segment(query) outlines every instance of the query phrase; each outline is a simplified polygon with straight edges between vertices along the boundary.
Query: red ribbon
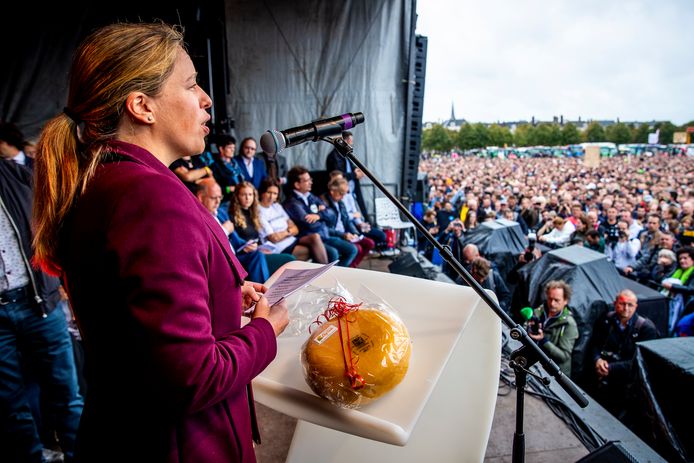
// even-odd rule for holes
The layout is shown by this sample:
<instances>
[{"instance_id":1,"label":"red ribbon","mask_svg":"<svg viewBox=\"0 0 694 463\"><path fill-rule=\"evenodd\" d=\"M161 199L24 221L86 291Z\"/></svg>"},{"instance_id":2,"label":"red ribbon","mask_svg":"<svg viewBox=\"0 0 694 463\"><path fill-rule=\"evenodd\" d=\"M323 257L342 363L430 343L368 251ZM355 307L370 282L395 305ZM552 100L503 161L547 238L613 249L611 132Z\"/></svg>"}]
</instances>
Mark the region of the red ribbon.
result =
<instances>
[{"instance_id":1,"label":"red ribbon","mask_svg":"<svg viewBox=\"0 0 694 463\"><path fill-rule=\"evenodd\" d=\"M328 306L324 313L319 315L309 328L309 333L313 324L322 325L321 317L328 321L338 318L338 331L343 352L343 358L345 366L346 377L349 379L351 387L356 390L363 388L365 385L365 380L358 372L356 368L357 361L353 357L351 348L349 332L349 323L356 321L347 319L347 315L358 310L361 304L350 304L341 296L336 296L329 301ZM343 319L345 324L345 334L347 341L347 352L345 352L342 325Z\"/></svg>"}]
</instances>

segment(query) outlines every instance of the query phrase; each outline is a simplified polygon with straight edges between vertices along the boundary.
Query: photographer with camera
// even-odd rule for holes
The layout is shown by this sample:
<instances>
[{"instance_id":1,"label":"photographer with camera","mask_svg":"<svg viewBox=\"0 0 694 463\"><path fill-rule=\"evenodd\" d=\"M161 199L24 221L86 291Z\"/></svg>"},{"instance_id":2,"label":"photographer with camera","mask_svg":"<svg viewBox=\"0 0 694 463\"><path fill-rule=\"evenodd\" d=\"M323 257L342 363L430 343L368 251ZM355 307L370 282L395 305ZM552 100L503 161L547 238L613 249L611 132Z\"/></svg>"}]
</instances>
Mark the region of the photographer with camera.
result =
<instances>
[{"instance_id":1,"label":"photographer with camera","mask_svg":"<svg viewBox=\"0 0 694 463\"><path fill-rule=\"evenodd\" d=\"M517 270L524 265L532 261L537 258L541 257L542 253L536 246L537 238L536 232L531 229L527 235L529 245L525 249L523 253L521 253L518 259L518 263L514 269Z\"/></svg>"},{"instance_id":2,"label":"photographer with camera","mask_svg":"<svg viewBox=\"0 0 694 463\"><path fill-rule=\"evenodd\" d=\"M534 310L530 322L533 315L537 320L537 326L531 328L526 322L526 329L531 337L540 347L559 367L563 373L570 377L571 373L571 363L573 347L579 335L576 322L568 306L572 291L570 286L564 280L552 280L545 285L545 293L546 299L544 304Z\"/></svg>"},{"instance_id":3,"label":"photographer with camera","mask_svg":"<svg viewBox=\"0 0 694 463\"><path fill-rule=\"evenodd\" d=\"M606 313L596 324L591 338L589 350L593 364L593 369L587 369L592 376L590 383L590 394L616 417L620 417L625 413L627 390L632 379L632 363L635 353L635 347L637 342L654 339L658 337L657 329L651 320L636 314L638 303L636 295L632 291L624 289L618 294L614 303L614 310Z\"/></svg>"},{"instance_id":4,"label":"photographer with camera","mask_svg":"<svg viewBox=\"0 0 694 463\"><path fill-rule=\"evenodd\" d=\"M639 239L629 237L628 222L620 220L617 224L617 241L609 243L605 249L605 253L609 259L613 262L620 274L624 275L627 267L635 267L637 256L641 248L641 243Z\"/></svg>"}]
</instances>

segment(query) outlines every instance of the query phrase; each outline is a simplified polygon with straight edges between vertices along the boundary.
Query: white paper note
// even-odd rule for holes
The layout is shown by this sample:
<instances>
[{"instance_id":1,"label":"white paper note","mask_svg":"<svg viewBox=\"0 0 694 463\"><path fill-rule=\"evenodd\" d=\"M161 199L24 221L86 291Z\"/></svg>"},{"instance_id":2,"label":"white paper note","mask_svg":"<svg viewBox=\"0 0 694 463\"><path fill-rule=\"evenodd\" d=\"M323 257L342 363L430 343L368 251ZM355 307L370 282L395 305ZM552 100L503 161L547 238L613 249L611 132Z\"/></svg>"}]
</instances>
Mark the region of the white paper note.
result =
<instances>
[{"instance_id":1,"label":"white paper note","mask_svg":"<svg viewBox=\"0 0 694 463\"><path fill-rule=\"evenodd\" d=\"M267 299L270 306L274 305L282 299L289 296L298 290L308 285L314 280L327 271L338 262L337 260L330 263L314 269L285 269L283 272L264 295Z\"/></svg>"}]
</instances>

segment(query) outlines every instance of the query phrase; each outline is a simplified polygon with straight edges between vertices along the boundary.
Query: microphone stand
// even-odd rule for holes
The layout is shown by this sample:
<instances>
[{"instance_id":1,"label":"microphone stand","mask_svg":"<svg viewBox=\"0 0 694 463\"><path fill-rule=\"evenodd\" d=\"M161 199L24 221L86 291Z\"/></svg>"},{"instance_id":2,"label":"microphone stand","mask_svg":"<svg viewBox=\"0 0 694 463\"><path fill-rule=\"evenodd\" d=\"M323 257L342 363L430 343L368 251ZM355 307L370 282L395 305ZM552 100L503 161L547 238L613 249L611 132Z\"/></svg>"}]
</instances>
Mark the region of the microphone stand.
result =
<instances>
[{"instance_id":1,"label":"microphone stand","mask_svg":"<svg viewBox=\"0 0 694 463\"><path fill-rule=\"evenodd\" d=\"M512 339L519 341L524 345L511 354L511 360L509 364L514 371L516 378L517 399L516 404L516 427L514 435L512 461L516 463L524 462L525 452L525 436L523 430L524 391L528 374L534 375L529 370L532 365L539 361L546 372L557 380L559 384L580 407L585 408L589 402L576 386L540 348L532 339L521 325L516 323L488 294L453 255L449 247L441 245L398 199L354 156L352 147L340 137L333 138L323 137L319 139L329 143L335 147L339 154L358 167L374 184L410 221L439 252L443 260L451 266L456 272L483 300L510 329L510 335ZM549 378L542 378L544 384L549 384Z\"/></svg>"}]
</instances>

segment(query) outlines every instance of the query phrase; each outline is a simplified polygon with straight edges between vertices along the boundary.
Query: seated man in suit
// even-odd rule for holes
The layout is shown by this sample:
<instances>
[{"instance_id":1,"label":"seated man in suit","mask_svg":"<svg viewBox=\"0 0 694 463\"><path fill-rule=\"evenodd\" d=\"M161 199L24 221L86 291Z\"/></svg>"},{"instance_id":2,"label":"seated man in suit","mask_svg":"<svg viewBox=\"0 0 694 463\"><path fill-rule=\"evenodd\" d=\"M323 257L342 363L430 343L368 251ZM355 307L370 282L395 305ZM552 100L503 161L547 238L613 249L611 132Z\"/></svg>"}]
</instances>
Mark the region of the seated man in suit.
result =
<instances>
[{"instance_id":1,"label":"seated man in suit","mask_svg":"<svg viewBox=\"0 0 694 463\"><path fill-rule=\"evenodd\" d=\"M331 236L326 221L327 215L331 213L321 199L311 193L312 179L308 170L302 166L294 166L288 173L288 185L290 189L283 206L291 219L299 228L299 237L309 233L318 233L322 239L331 262L339 258L339 265L348 267L356 257L358 253L357 247L348 241L336 236Z\"/></svg>"},{"instance_id":2,"label":"seated man in suit","mask_svg":"<svg viewBox=\"0 0 694 463\"><path fill-rule=\"evenodd\" d=\"M352 192L348 188L348 192L343 196L342 201L347 210L351 221L360 233L374 241L376 250L383 255L394 255L392 251L388 252L388 247L386 235L384 231L376 225L368 221L366 214L362 212ZM336 179L347 179L342 172L338 170L329 172L329 183Z\"/></svg>"},{"instance_id":3,"label":"seated man in suit","mask_svg":"<svg viewBox=\"0 0 694 463\"><path fill-rule=\"evenodd\" d=\"M248 274L247 278L249 281L264 282L268 279L270 275L265 255L261 252L257 250L258 243L248 243L241 239L235 232L233 223L227 218L221 221L218 215L218 211L222 198L222 191L220 187L213 178L209 177L203 179L197 183L196 197L205 208L214 216L229 238L232 250Z\"/></svg>"},{"instance_id":4,"label":"seated man in suit","mask_svg":"<svg viewBox=\"0 0 694 463\"><path fill-rule=\"evenodd\" d=\"M257 191L259 188L262 181L267 177L267 173L265 163L263 160L256 157L257 144L254 138L250 137L247 137L242 140L240 154L235 157L236 162L246 181L252 183Z\"/></svg>"},{"instance_id":5,"label":"seated man in suit","mask_svg":"<svg viewBox=\"0 0 694 463\"><path fill-rule=\"evenodd\" d=\"M354 244L358 250L357 256L349 266L357 268L361 262L375 246L374 241L360 233L350 219L348 212L342 200L349 192L347 182L344 178L335 178L328 183L328 191L321 197L332 214L326 214L326 222L331 236L341 237L346 240Z\"/></svg>"}]
</instances>

